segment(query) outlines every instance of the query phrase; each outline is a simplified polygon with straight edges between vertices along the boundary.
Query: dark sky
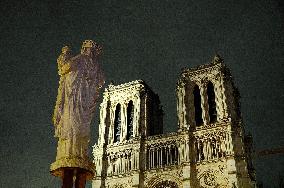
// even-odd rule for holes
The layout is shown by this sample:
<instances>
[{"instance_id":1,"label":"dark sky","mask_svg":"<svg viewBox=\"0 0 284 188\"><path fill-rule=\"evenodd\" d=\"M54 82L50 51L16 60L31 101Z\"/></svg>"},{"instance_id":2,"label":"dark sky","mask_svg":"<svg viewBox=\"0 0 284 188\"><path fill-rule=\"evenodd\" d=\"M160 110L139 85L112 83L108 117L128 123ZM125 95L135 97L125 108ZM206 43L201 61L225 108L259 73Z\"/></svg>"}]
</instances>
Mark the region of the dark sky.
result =
<instances>
[{"instance_id":1,"label":"dark sky","mask_svg":"<svg viewBox=\"0 0 284 188\"><path fill-rule=\"evenodd\" d=\"M253 135L256 150L284 147L284 33L284 25L283 2L275 0L224 0L144 1L95 0L85 1L74 0L66 1L27 0L23 1L9 0L0 0L0 60L1 64L0 73L1 88L0 93L0 187L23 188L47 188L59 187L60 181L49 174L49 164L55 160L56 142L51 118L57 94L58 80L56 60L63 45L70 44L74 53L78 53L84 39L93 39L104 46L104 53L101 63L108 81L113 79L117 84L139 79L145 80L160 97L165 113L165 132L174 131L177 125L176 115L175 84L181 69L210 62L216 51L222 56L230 69L241 94L242 111L246 130ZM280 172L284 175L284 154L267 156L255 159L258 180L264 182L265 187L276 187ZM97 141L97 118L92 127L92 145Z\"/></svg>"}]
</instances>

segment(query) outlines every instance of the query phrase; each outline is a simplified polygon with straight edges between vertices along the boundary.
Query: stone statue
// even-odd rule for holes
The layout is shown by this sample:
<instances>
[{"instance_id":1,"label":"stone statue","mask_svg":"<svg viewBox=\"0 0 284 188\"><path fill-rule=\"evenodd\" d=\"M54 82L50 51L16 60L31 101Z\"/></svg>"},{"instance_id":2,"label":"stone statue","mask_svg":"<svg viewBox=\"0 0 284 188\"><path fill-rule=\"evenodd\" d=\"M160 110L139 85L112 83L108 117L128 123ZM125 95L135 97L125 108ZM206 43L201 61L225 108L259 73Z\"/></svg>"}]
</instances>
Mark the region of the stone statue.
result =
<instances>
[{"instance_id":1,"label":"stone statue","mask_svg":"<svg viewBox=\"0 0 284 188\"><path fill-rule=\"evenodd\" d=\"M56 176L59 176L63 178L63 187L70 187L67 182L72 180L74 175L76 180L81 181L80 174L86 179L91 178L94 174L94 168L87 155L88 144L90 137L90 125L94 112L95 107L99 94L100 89L104 83L104 78L103 73L98 63L98 58L101 53L102 48L93 41L91 40L84 41L79 55L71 57L71 52L68 46L63 47L60 55L57 60L58 66L58 71L60 78L57 99L53 117L53 121L55 128L55 135L58 139L58 143L56 161L51 166L51 173ZM77 186L78 182L76 182L76 188L81 186Z\"/></svg>"}]
</instances>

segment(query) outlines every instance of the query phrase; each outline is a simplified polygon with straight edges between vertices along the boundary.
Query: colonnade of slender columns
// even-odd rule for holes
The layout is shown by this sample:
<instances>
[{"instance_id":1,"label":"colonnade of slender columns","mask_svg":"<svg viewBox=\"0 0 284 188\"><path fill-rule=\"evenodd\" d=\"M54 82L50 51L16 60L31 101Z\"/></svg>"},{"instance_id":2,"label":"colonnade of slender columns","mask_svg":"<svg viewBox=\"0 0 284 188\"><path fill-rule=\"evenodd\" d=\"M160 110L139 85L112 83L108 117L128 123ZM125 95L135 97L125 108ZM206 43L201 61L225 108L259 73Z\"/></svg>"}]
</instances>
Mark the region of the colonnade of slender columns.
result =
<instances>
[{"instance_id":1,"label":"colonnade of slender columns","mask_svg":"<svg viewBox=\"0 0 284 188\"><path fill-rule=\"evenodd\" d=\"M187 128L193 124L196 124L196 126L204 125L208 125L208 124L217 122L227 117L228 116L227 111L225 103L226 98L225 95L224 84L219 76L217 81L213 78L212 81L208 81L196 84L192 82L188 83L180 83L176 90L177 100L177 111L179 127L180 129ZM209 119L213 115L209 113L209 105L210 101L208 99L209 96L208 85L213 84L213 91L215 99L215 108L217 116L215 121ZM194 105L199 105L202 110L201 117L202 115L202 123L196 122L195 112ZM195 97L199 97L194 95L193 88L198 87L198 94L200 94L200 98L201 100L199 104L194 104Z\"/></svg>"},{"instance_id":2,"label":"colonnade of slender columns","mask_svg":"<svg viewBox=\"0 0 284 188\"><path fill-rule=\"evenodd\" d=\"M227 155L229 155L233 154L233 149L231 137L228 132L227 134L222 137L215 137L204 139L197 139L195 143L196 155L196 161L211 160L212 160L224 157Z\"/></svg>"},{"instance_id":3,"label":"colonnade of slender columns","mask_svg":"<svg viewBox=\"0 0 284 188\"><path fill-rule=\"evenodd\" d=\"M133 163L133 159L131 154L130 153L128 154L124 154L113 156L108 156L108 169L107 174L110 175L114 175L123 174L129 172L133 169L134 169Z\"/></svg>"},{"instance_id":4,"label":"colonnade of slender columns","mask_svg":"<svg viewBox=\"0 0 284 188\"><path fill-rule=\"evenodd\" d=\"M157 168L161 168L167 166L173 165L177 165L180 163L178 147L175 145L164 145L166 146L154 147L149 147L149 149L147 151L147 155L148 163L147 167L148 169Z\"/></svg>"},{"instance_id":5,"label":"colonnade of slender columns","mask_svg":"<svg viewBox=\"0 0 284 188\"><path fill-rule=\"evenodd\" d=\"M115 113L117 105L120 105L120 119L121 121L119 127L120 125L120 133L119 142L123 142L123 141L127 140L128 128L130 126L132 126L132 132L130 137L137 137L139 134L139 124L138 124L140 117L140 107L141 99L137 97L138 98L136 98L132 100L126 101L112 105L108 110L106 105L102 105L101 107L100 118L100 137L102 137L105 132L101 129L105 129L106 125L105 124L105 120L108 114L110 118L110 126L109 124L110 129L108 135L108 141L109 145L114 143L115 131ZM127 115L127 108L131 101L132 101L133 115L132 123L131 125L127 125L128 121L126 120L128 119Z\"/></svg>"}]
</instances>

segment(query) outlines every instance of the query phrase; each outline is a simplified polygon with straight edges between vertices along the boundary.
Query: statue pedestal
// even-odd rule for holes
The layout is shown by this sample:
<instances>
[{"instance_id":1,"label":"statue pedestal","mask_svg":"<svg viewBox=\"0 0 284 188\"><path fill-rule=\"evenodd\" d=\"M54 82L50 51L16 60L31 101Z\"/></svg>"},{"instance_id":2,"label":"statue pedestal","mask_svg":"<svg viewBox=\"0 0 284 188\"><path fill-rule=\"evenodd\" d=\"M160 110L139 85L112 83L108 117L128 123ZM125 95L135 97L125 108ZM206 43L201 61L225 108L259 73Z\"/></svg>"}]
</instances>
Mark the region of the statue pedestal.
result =
<instances>
[{"instance_id":1,"label":"statue pedestal","mask_svg":"<svg viewBox=\"0 0 284 188\"><path fill-rule=\"evenodd\" d=\"M93 163L87 158L83 159L84 158L62 158L58 160L51 164L50 171L50 173L55 176L60 177L63 181L62 188L73 188L73 184L75 184L75 188L85 188L86 180L92 180L95 174L95 167Z\"/></svg>"},{"instance_id":2,"label":"statue pedestal","mask_svg":"<svg viewBox=\"0 0 284 188\"><path fill-rule=\"evenodd\" d=\"M63 184L62 188L72 188L74 183L76 188L84 188L85 186L86 180L92 180L95 174L95 166L89 158L88 159L87 152L88 139L84 139L59 139L58 143L56 161L50 165L50 173L55 176L59 177L63 180Z\"/></svg>"},{"instance_id":3,"label":"statue pedestal","mask_svg":"<svg viewBox=\"0 0 284 188\"><path fill-rule=\"evenodd\" d=\"M64 170L67 169L81 169L82 172L83 170L86 176L86 180L92 180L95 174L95 165L87 158L75 157L71 157L73 158L62 158L57 160L53 163L51 164L50 169L50 173L55 176L63 178L64 176Z\"/></svg>"}]
</instances>

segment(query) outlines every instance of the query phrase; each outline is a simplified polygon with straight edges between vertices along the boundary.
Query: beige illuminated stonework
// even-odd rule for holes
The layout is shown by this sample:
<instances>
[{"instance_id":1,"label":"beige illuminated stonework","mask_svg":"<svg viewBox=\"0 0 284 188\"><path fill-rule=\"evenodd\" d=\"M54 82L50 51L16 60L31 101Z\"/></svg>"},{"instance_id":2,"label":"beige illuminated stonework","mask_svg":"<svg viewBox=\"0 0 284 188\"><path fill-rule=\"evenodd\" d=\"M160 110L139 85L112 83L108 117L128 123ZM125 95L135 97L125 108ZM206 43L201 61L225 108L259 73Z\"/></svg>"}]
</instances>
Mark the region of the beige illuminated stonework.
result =
<instances>
[{"instance_id":1,"label":"beige illuminated stonework","mask_svg":"<svg viewBox=\"0 0 284 188\"><path fill-rule=\"evenodd\" d=\"M93 180L93 188L105 187L110 188L128 188L132 187L161 188L207 188L211 187L234 188L246 188L255 187L255 176L249 152L250 146L245 135L239 107L239 94L233 83L230 72L224 64L222 59L217 54L211 63L200 66L196 68L184 69L179 77L176 88L177 102L178 131L162 135L163 123L163 115L158 96L141 80L115 86L111 85L105 90L103 100L100 106L100 114L99 137L97 145L93 146L94 161L96 168L96 176Z\"/></svg>"},{"instance_id":2,"label":"beige illuminated stonework","mask_svg":"<svg viewBox=\"0 0 284 188\"><path fill-rule=\"evenodd\" d=\"M97 100L100 89L104 83L104 76L99 64L99 55L102 49L97 43L91 40L85 40L82 45L80 53L75 56L71 55L71 49L67 46L63 47L60 55L57 60L58 68L58 73L60 76L58 92L56 103L53 116L53 122L55 129L55 136L58 141L56 159L50 166L50 173L61 178L63 183L62 187L72 187L73 183L76 187L85 187L86 180L92 179L95 174L95 166L89 158L87 154L90 136L90 126Z\"/></svg>"}]
</instances>

